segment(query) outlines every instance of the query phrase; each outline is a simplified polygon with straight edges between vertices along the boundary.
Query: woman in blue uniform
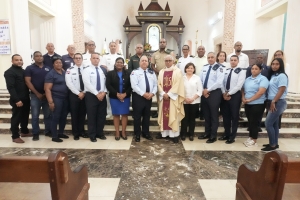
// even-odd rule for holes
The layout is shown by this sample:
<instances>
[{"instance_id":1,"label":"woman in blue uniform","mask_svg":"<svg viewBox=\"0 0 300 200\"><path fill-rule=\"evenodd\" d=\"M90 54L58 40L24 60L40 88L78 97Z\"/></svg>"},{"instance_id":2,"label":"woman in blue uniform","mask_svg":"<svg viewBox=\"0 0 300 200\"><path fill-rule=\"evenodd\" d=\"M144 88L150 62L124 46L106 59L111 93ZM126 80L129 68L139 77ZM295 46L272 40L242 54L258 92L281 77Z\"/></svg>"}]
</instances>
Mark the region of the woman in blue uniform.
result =
<instances>
[{"instance_id":1,"label":"woman in blue uniform","mask_svg":"<svg viewBox=\"0 0 300 200\"><path fill-rule=\"evenodd\" d=\"M124 68L124 58L118 57L115 62L114 70L108 72L107 77L106 83L106 87L109 92L110 101L116 133L115 134L115 139L118 140L121 138L127 141L126 129L128 118L130 102L130 97L132 89L131 90L130 76L130 72ZM121 136L119 130L120 118L120 114L122 117L122 133Z\"/></svg>"},{"instance_id":2,"label":"woman in blue uniform","mask_svg":"<svg viewBox=\"0 0 300 200\"><path fill-rule=\"evenodd\" d=\"M265 144L263 149L260 150L264 151L272 151L278 148L279 126L279 117L284 111L287 107L287 104L285 98L287 94L288 82L288 77L285 72L283 59L279 58L275 58L271 63L271 66L269 74L270 76L270 83L267 93L268 91L268 114L265 123L269 138L269 144Z\"/></svg>"},{"instance_id":3,"label":"woman in blue uniform","mask_svg":"<svg viewBox=\"0 0 300 200\"><path fill-rule=\"evenodd\" d=\"M257 142L258 133L259 129L257 122L257 118L258 120L263 114L265 108L264 101L266 100L266 96L265 94L268 87L269 83L268 79L265 76L261 75L262 66L258 64L251 66L251 73L252 75L247 78L242 89L242 101L245 105L245 111L248 121L249 134L249 138L244 142L245 146L250 147L257 146L256 142Z\"/></svg>"}]
</instances>

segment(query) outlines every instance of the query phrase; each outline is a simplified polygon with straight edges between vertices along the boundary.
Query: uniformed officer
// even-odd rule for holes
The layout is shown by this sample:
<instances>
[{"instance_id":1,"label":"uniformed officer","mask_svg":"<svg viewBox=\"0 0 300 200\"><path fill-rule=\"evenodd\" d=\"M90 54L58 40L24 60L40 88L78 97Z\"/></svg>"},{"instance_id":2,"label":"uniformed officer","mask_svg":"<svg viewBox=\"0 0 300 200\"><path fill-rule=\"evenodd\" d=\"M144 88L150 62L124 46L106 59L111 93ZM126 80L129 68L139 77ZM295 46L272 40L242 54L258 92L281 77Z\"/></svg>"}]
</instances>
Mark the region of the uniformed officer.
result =
<instances>
[{"instance_id":1,"label":"uniformed officer","mask_svg":"<svg viewBox=\"0 0 300 200\"><path fill-rule=\"evenodd\" d=\"M139 65L140 59L143 55L144 50L143 49L143 45L141 44L137 44L135 49L136 53L135 55L131 56L129 61L128 64L128 69L131 73L134 70L139 68L141 66ZM151 67L149 63L149 68Z\"/></svg>"},{"instance_id":2,"label":"uniformed officer","mask_svg":"<svg viewBox=\"0 0 300 200\"><path fill-rule=\"evenodd\" d=\"M236 141L235 140L237 131L239 118L239 112L241 101L241 89L245 81L246 71L239 67L238 66L239 58L235 55L231 55L230 62L231 68L227 68L225 72L222 90L224 102L223 109L223 119L225 131L225 135L219 138L219 140L226 140L225 144L230 144Z\"/></svg>"},{"instance_id":3,"label":"uniformed officer","mask_svg":"<svg viewBox=\"0 0 300 200\"><path fill-rule=\"evenodd\" d=\"M183 45L182 49L183 55L184 56L180 57L177 63L177 67L181 70L183 75L185 74L185 68L186 64L191 63L195 64L194 63L194 58L193 56L189 56L190 50L188 45Z\"/></svg>"},{"instance_id":4,"label":"uniformed officer","mask_svg":"<svg viewBox=\"0 0 300 200\"><path fill-rule=\"evenodd\" d=\"M218 125L219 125L219 108L222 96L222 92L221 90L224 77L224 68L220 66L220 65L216 63L216 58L215 53L211 52L207 54L208 64L203 67L200 76L201 81L203 85L203 90L201 102L203 103L205 123L205 134L198 137L198 139L208 139L205 143L212 143L216 141Z\"/></svg>"},{"instance_id":5,"label":"uniformed officer","mask_svg":"<svg viewBox=\"0 0 300 200\"><path fill-rule=\"evenodd\" d=\"M94 41L90 40L87 44L87 48L88 50L85 54L81 55L83 56L83 66L85 67L91 65L91 54L95 53L95 50L96 46Z\"/></svg>"},{"instance_id":6,"label":"uniformed officer","mask_svg":"<svg viewBox=\"0 0 300 200\"><path fill-rule=\"evenodd\" d=\"M102 61L99 63L108 70L107 71L115 70L114 69L115 62L118 57L124 58L121 54L117 53L116 54L117 44L114 42L110 42L109 45L110 53L104 55ZM107 100L107 118L111 118L112 114L109 98L108 94L106 98Z\"/></svg>"},{"instance_id":7,"label":"uniformed officer","mask_svg":"<svg viewBox=\"0 0 300 200\"><path fill-rule=\"evenodd\" d=\"M54 57L61 57L60 55L54 52L55 48L53 43L47 43L46 47L47 51L47 53L43 55L43 61L44 65L50 67L51 69L53 68L53 64L52 59Z\"/></svg>"},{"instance_id":8,"label":"uniformed officer","mask_svg":"<svg viewBox=\"0 0 300 200\"><path fill-rule=\"evenodd\" d=\"M159 44L159 50L158 50L155 52L153 54L151 58L151 67L152 69L155 73L157 76L159 73L159 71L165 67L165 58L167 55L171 55L174 57L174 61L175 59L174 53L170 49L166 49L167 42L165 38L161 38ZM158 113L156 111L154 114L153 112L152 118L156 118L158 117ZM159 100L159 94L156 94L157 102L158 104ZM160 133L160 138L162 138Z\"/></svg>"},{"instance_id":9,"label":"uniformed officer","mask_svg":"<svg viewBox=\"0 0 300 200\"><path fill-rule=\"evenodd\" d=\"M79 136L86 138L88 137L84 132L84 124L86 115L85 94L84 85L82 77L83 67L82 63L83 61L82 56L80 53L76 53L75 55L74 53L74 61L75 65L67 69L66 74L66 84L70 91L69 94L69 99L71 115L72 128L72 132L74 137L74 140L79 140Z\"/></svg>"},{"instance_id":10,"label":"uniformed officer","mask_svg":"<svg viewBox=\"0 0 300 200\"><path fill-rule=\"evenodd\" d=\"M88 131L91 142L97 142L96 138L103 140L107 139L104 135L103 130L105 122L105 117L107 113L106 109L107 105L106 96L107 91L106 86L106 74L107 72L105 68L101 66L99 68L100 57L100 53L91 53L91 65L84 68L82 75L84 85L86 93L85 98L87 112L88 122Z\"/></svg>"},{"instance_id":11,"label":"uniformed officer","mask_svg":"<svg viewBox=\"0 0 300 200\"><path fill-rule=\"evenodd\" d=\"M68 45L67 49L68 53L68 54L62 56L63 66L63 68L66 72L66 70L74 65L74 61L73 59L76 49L74 45Z\"/></svg>"},{"instance_id":12,"label":"uniformed officer","mask_svg":"<svg viewBox=\"0 0 300 200\"><path fill-rule=\"evenodd\" d=\"M131 86L133 90L132 101L133 112L134 118L134 125L135 141L140 143L140 135L149 140L153 139L149 132L150 110L151 110L152 98L157 92L157 79L155 73L151 69L147 69L148 65L149 65L147 56L142 56L140 60L140 67L136 70L132 71L130 76ZM140 121L143 117L142 122ZM142 124L142 129L140 128Z\"/></svg>"}]
</instances>

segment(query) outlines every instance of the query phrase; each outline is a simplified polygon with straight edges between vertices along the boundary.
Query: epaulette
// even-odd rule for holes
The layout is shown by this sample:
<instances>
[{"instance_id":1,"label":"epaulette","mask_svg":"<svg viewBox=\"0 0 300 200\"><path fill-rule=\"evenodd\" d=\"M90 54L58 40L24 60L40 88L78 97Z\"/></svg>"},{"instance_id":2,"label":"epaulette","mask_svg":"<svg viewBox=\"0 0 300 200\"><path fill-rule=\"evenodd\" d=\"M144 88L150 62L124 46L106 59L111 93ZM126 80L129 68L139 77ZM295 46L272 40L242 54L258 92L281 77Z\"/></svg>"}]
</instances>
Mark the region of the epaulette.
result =
<instances>
[{"instance_id":1,"label":"epaulette","mask_svg":"<svg viewBox=\"0 0 300 200\"><path fill-rule=\"evenodd\" d=\"M203 66L208 66L210 64L206 64Z\"/></svg>"},{"instance_id":2,"label":"epaulette","mask_svg":"<svg viewBox=\"0 0 300 200\"><path fill-rule=\"evenodd\" d=\"M151 74L153 74L153 70L148 68L148 72Z\"/></svg>"},{"instance_id":3,"label":"epaulette","mask_svg":"<svg viewBox=\"0 0 300 200\"><path fill-rule=\"evenodd\" d=\"M122 55L119 53L117 53L117 55Z\"/></svg>"},{"instance_id":4,"label":"epaulette","mask_svg":"<svg viewBox=\"0 0 300 200\"><path fill-rule=\"evenodd\" d=\"M217 64L216 65L215 64L213 68L211 69L216 70L221 66Z\"/></svg>"},{"instance_id":5,"label":"epaulette","mask_svg":"<svg viewBox=\"0 0 300 200\"><path fill-rule=\"evenodd\" d=\"M90 67L88 66L90 65L83 67L83 69Z\"/></svg>"},{"instance_id":6,"label":"epaulette","mask_svg":"<svg viewBox=\"0 0 300 200\"><path fill-rule=\"evenodd\" d=\"M190 57L194 58L195 57L191 55L188 57Z\"/></svg>"},{"instance_id":7,"label":"epaulette","mask_svg":"<svg viewBox=\"0 0 300 200\"><path fill-rule=\"evenodd\" d=\"M225 66L221 64L218 64L222 67L225 68Z\"/></svg>"},{"instance_id":8,"label":"epaulette","mask_svg":"<svg viewBox=\"0 0 300 200\"><path fill-rule=\"evenodd\" d=\"M168 54L169 54L174 50L168 49L167 49L164 51Z\"/></svg>"},{"instance_id":9,"label":"epaulette","mask_svg":"<svg viewBox=\"0 0 300 200\"><path fill-rule=\"evenodd\" d=\"M73 69L75 67L73 66L72 66L67 69Z\"/></svg>"},{"instance_id":10,"label":"epaulette","mask_svg":"<svg viewBox=\"0 0 300 200\"><path fill-rule=\"evenodd\" d=\"M231 68L227 68L226 70L231 70Z\"/></svg>"},{"instance_id":11,"label":"epaulette","mask_svg":"<svg viewBox=\"0 0 300 200\"><path fill-rule=\"evenodd\" d=\"M110 53L107 53L103 55L108 55Z\"/></svg>"},{"instance_id":12,"label":"epaulette","mask_svg":"<svg viewBox=\"0 0 300 200\"><path fill-rule=\"evenodd\" d=\"M242 72L242 69L240 68L238 68L233 71L238 74L241 70Z\"/></svg>"}]
</instances>

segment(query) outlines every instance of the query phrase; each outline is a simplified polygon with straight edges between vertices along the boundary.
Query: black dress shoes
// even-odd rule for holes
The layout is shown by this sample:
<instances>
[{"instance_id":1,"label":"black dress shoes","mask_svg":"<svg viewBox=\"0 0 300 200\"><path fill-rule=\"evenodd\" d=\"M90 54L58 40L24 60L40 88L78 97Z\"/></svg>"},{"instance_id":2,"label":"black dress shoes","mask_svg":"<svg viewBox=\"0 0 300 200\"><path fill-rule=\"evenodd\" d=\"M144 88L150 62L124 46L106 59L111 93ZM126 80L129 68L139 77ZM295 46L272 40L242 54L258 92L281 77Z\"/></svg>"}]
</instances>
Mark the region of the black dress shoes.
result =
<instances>
[{"instance_id":1,"label":"black dress shoes","mask_svg":"<svg viewBox=\"0 0 300 200\"><path fill-rule=\"evenodd\" d=\"M90 141L93 142L97 142L97 139L95 138L90 138Z\"/></svg>"},{"instance_id":2,"label":"black dress shoes","mask_svg":"<svg viewBox=\"0 0 300 200\"><path fill-rule=\"evenodd\" d=\"M262 132L262 130L259 126L258 131L258 132Z\"/></svg>"},{"instance_id":3,"label":"black dress shoes","mask_svg":"<svg viewBox=\"0 0 300 200\"><path fill-rule=\"evenodd\" d=\"M159 134L154 138L159 139L163 139L162 135L160 134Z\"/></svg>"},{"instance_id":4,"label":"black dress shoes","mask_svg":"<svg viewBox=\"0 0 300 200\"><path fill-rule=\"evenodd\" d=\"M158 113L156 112L152 114L152 118L157 118L158 117Z\"/></svg>"},{"instance_id":5,"label":"black dress shoes","mask_svg":"<svg viewBox=\"0 0 300 200\"><path fill-rule=\"evenodd\" d=\"M185 141L186 137L185 135L181 135L181 140L184 141Z\"/></svg>"},{"instance_id":6,"label":"black dress shoes","mask_svg":"<svg viewBox=\"0 0 300 200\"><path fill-rule=\"evenodd\" d=\"M235 142L235 140L233 139L228 139L225 143L227 144L231 144Z\"/></svg>"},{"instance_id":7,"label":"black dress shoes","mask_svg":"<svg viewBox=\"0 0 300 200\"><path fill-rule=\"evenodd\" d=\"M216 140L216 138L210 138L205 142L208 143L214 143Z\"/></svg>"},{"instance_id":8,"label":"black dress shoes","mask_svg":"<svg viewBox=\"0 0 300 200\"><path fill-rule=\"evenodd\" d=\"M220 136L222 137L218 138L218 140L228 140L230 138L226 136Z\"/></svg>"},{"instance_id":9,"label":"black dress shoes","mask_svg":"<svg viewBox=\"0 0 300 200\"><path fill-rule=\"evenodd\" d=\"M74 136L74 140L79 140L79 136Z\"/></svg>"},{"instance_id":10,"label":"black dress shoes","mask_svg":"<svg viewBox=\"0 0 300 200\"><path fill-rule=\"evenodd\" d=\"M178 137L174 137L173 140L174 143L179 143L179 141Z\"/></svg>"},{"instance_id":11,"label":"black dress shoes","mask_svg":"<svg viewBox=\"0 0 300 200\"><path fill-rule=\"evenodd\" d=\"M199 136L198 135L198 139L206 139L210 138L210 135L204 134Z\"/></svg>"},{"instance_id":12,"label":"black dress shoes","mask_svg":"<svg viewBox=\"0 0 300 200\"><path fill-rule=\"evenodd\" d=\"M189 140L192 141L194 140L194 136L189 136Z\"/></svg>"},{"instance_id":13,"label":"black dress shoes","mask_svg":"<svg viewBox=\"0 0 300 200\"><path fill-rule=\"evenodd\" d=\"M52 138L52 141L55 142L63 142L63 140L59 138Z\"/></svg>"},{"instance_id":14,"label":"black dress shoes","mask_svg":"<svg viewBox=\"0 0 300 200\"><path fill-rule=\"evenodd\" d=\"M144 138L148 140L153 140L152 136L149 134L145 135L143 135Z\"/></svg>"},{"instance_id":15,"label":"black dress shoes","mask_svg":"<svg viewBox=\"0 0 300 200\"><path fill-rule=\"evenodd\" d=\"M66 139L69 138L67 135L63 134L58 134L58 138L62 138Z\"/></svg>"},{"instance_id":16,"label":"black dress shoes","mask_svg":"<svg viewBox=\"0 0 300 200\"><path fill-rule=\"evenodd\" d=\"M137 135L135 137L135 142L140 142L140 137L141 136Z\"/></svg>"},{"instance_id":17,"label":"black dress shoes","mask_svg":"<svg viewBox=\"0 0 300 200\"><path fill-rule=\"evenodd\" d=\"M88 138L88 135L86 134L80 134L79 137L86 138Z\"/></svg>"},{"instance_id":18,"label":"black dress shoes","mask_svg":"<svg viewBox=\"0 0 300 200\"><path fill-rule=\"evenodd\" d=\"M103 135L99 135L101 136L96 136L96 138L98 138L102 140L106 140L106 137Z\"/></svg>"}]
</instances>

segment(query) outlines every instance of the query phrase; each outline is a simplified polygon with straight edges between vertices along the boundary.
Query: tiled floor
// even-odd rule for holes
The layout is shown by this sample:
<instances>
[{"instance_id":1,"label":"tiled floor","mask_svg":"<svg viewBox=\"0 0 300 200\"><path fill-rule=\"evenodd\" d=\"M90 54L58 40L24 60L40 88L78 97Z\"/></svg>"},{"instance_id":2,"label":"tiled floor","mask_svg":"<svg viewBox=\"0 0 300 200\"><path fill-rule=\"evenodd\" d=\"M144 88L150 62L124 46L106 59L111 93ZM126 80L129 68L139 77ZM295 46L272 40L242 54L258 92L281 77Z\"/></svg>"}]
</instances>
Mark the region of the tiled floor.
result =
<instances>
[{"instance_id":1,"label":"tiled floor","mask_svg":"<svg viewBox=\"0 0 300 200\"><path fill-rule=\"evenodd\" d=\"M199 179L199 183L202 189L207 200L234 200L235 198L236 189L235 188L236 180L226 179L228 180L222 180L204 179Z\"/></svg>"}]
</instances>

